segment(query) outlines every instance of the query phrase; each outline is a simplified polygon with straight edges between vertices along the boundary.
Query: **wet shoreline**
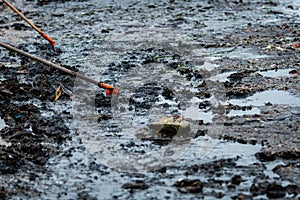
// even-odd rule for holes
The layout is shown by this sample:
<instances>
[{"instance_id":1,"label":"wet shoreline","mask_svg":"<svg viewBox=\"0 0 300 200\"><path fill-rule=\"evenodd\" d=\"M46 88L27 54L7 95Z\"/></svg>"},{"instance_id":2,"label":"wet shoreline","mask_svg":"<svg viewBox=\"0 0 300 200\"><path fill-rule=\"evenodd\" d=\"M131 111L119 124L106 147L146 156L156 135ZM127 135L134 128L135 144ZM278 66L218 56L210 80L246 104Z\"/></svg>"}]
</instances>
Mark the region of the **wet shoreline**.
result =
<instances>
[{"instance_id":1,"label":"wet shoreline","mask_svg":"<svg viewBox=\"0 0 300 200\"><path fill-rule=\"evenodd\" d=\"M299 43L300 20L299 15L300 4L296 1L272 1L260 2L232 1L157 1L145 2L128 0L114 3L103 1L43 1L39 3L31 1L13 2L29 18L56 40L58 45L54 50L2 3L0 7L0 40L16 47L73 70L80 71L91 77L117 86L122 92L117 102L105 96L104 92L73 77L0 48L0 129L0 186L0 199L151 199L183 199L202 198L263 199L274 198L299 199L299 116L300 112L299 79L300 65L298 57L300 48L294 46ZM187 140L159 138L147 125L165 117L181 115L189 122L191 132ZM63 94L57 102L52 102L59 82L72 89L74 96Z\"/></svg>"}]
</instances>

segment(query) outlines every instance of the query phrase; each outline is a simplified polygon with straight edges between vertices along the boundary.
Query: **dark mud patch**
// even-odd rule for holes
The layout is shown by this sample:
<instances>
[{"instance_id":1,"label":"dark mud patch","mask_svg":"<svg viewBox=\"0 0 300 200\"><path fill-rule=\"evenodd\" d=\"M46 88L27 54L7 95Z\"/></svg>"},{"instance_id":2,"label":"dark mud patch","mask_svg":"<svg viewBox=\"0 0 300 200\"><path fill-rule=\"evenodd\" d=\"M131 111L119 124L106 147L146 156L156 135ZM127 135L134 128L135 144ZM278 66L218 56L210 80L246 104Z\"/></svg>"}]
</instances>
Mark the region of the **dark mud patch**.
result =
<instances>
[{"instance_id":1,"label":"dark mud patch","mask_svg":"<svg viewBox=\"0 0 300 200\"><path fill-rule=\"evenodd\" d=\"M46 173L45 165L50 158L60 153L61 146L67 141L71 139L71 132L66 123L71 117L69 112L55 112L52 107L55 92L59 82L63 82L70 87L75 79L60 72L52 69L39 63L33 62L26 57L22 57L11 52L4 52L1 55L1 63L0 100L1 104L0 109L0 117L3 122L3 127L1 126L0 172L2 177L0 181L3 186L2 194L4 199L15 195L19 195L28 198L29 194L35 196L41 194L30 184L39 178L38 173ZM49 58L59 54L48 46L36 43L31 45L21 45L18 48ZM61 99L69 101L70 97L65 93ZM18 179L9 183L8 179ZM8 63L19 63L19 65L11 65Z\"/></svg>"},{"instance_id":2,"label":"dark mud patch","mask_svg":"<svg viewBox=\"0 0 300 200\"><path fill-rule=\"evenodd\" d=\"M1 143L0 155L1 157L1 165L0 172L2 177L1 181L3 185L9 184L11 186L5 189L5 197L18 194L18 195L31 193L36 195L37 193L34 188L23 183L21 183L27 179L30 181L34 181L39 177L36 173L46 171L43 167L49 158L59 153L60 146L65 141L70 138L69 128L64 123L63 117L59 116L54 116L50 118L42 117L38 107L28 104L20 105L10 104L9 106L1 107L1 111L5 110L5 112L1 112L1 118L3 118L7 126L1 130L1 140L5 141ZM21 176L20 181L16 181L12 183L7 182L5 178Z\"/></svg>"}]
</instances>

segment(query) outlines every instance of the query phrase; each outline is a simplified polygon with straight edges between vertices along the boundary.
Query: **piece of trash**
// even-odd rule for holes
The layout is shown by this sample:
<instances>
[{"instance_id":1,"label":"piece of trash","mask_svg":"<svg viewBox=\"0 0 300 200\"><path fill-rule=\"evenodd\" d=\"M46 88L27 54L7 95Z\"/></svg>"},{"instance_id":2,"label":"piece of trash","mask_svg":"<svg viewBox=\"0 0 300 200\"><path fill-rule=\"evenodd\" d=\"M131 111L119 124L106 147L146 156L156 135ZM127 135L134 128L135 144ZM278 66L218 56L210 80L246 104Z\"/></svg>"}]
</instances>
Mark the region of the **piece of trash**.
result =
<instances>
[{"instance_id":1,"label":"piece of trash","mask_svg":"<svg viewBox=\"0 0 300 200\"><path fill-rule=\"evenodd\" d=\"M292 46L295 48L299 48L300 47L300 43L297 43Z\"/></svg>"},{"instance_id":2,"label":"piece of trash","mask_svg":"<svg viewBox=\"0 0 300 200\"><path fill-rule=\"evenodd\" d=\"M15 119L19 119L23 117L25 115L21 113L18 114L15 116Z\"/></svg>"},{"instance_id":3,"label":"piece of trash","mask_svg":"<svg viewBox=\"0 0 300 200\"><path fill-rule=\"evenodd\" d=\"M62 92L70 96L71 97L73 97L74 96L71 90L64 85L63 83L59 82L59 84L62 90Z\"/></svg>"},{"instance_id":4,"label":"piece of trash","mask_svg":"<svg viewBox=\"0 0 300 200\"><path fill-rule=\"evenodd\" d=\"M268 49L272 49L273 46L270 44L265 48Z\"/></svg>"},{"instance_id":5,"label":"piece of trash","mask_svg":"<svg viewBox=\"0 0 300 200\"><path fill-rule=\"evenodd\" d=\"M283 51L285 50L281 47L276 47L277 50Z\"/></svg>"},{"instance_id":6,"label":"piece of trash","mask_svg":"<svg viewBox=\"0 0 300 200\"><path fill-rule=\"evenodd\" d=\"M20 70L15 73L19 74L27 74L28 72L28 70Z\"/></svg>"},{"instance_id":7,"label":"piece of trash","mask_svg":"<svg viewBox=\"0 0 300 200\"><path fill-rule=\"evenodd\" d=\"M176 135L180 128L182 132L189 132L190 130L190 126L189 122L185 121L181 115L175 115L173 116L167 117L159 119L158 121L154 122L149 125L149 128L155 131L157 136L160 138L171 138Z\"/></svg>"},{"instance_id":8,"label":"piece of trash","mask_svg":"<svg viewBox=\"0 0 300 200\"><path fill-rule=\"evenodd\" d=\"M59 85L55 93L55 97L53 101L56 102L60 97L62 93L62 89L60 85Z\"/></svg>"},{"instance_id":9,"label":"piece of trash","mask_svg":"<svg viewBox=\"0 0 300 200\"><path fill-rule=\"evenodd\" d=\"M3 93L11 95L13 95L13 93L9 90L2 86L1 88L0 86L0 92Z\"/></svg>"},{"instance_id":10,"label":"piece of trash","mask_svg":"<svg viewBox=\"0 0 300 200\"><path fill-rule=\"evenodd\" d=\"M63 93L69 95L72 99L74 96L71 90L64 85L63 83L59 82L59 85L55 93L54 103L55 102L60 98L60 97Z\"/></svg>"},{"instance_id":11,"label":"piece of trash","mask_svg":"<svg viewBox=\"0 0 300 200\"><path fill-rule=\"evenodd\" d=\"M0 146L3 146L8 147L12 145L10 142L7 142L0 137Z\"/></svg>"}]
</instances>

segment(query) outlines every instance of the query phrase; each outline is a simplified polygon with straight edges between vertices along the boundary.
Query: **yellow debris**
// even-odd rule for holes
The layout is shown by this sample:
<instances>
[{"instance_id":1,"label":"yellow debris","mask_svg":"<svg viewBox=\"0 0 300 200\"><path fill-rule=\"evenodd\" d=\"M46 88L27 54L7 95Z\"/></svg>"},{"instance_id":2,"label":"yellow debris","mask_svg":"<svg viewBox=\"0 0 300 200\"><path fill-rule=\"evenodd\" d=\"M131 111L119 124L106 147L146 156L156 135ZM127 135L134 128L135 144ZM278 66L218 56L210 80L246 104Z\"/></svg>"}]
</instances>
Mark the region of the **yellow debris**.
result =
<instances>
[{"instance_id":1,"label":"yellow debris","mask_svg":"<svg viewBox=\"0 0 300 200\"><path fill-rule=\"evenodd\" d=\"M61 86L58 86L57 91L56 89L54 101L55 102L58 100L62 93L62 89Z\"/></svg>"}]
</instances>

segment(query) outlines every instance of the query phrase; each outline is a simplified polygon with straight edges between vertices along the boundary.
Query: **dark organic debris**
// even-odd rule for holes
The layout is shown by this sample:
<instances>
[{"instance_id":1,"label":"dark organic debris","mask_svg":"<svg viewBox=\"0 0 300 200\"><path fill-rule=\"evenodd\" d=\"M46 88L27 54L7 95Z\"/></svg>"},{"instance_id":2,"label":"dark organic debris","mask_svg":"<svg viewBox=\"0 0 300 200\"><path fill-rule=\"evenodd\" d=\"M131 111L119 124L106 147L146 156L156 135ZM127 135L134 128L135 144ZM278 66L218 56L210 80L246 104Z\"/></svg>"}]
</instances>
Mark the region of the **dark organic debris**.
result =
<instances>
[{"instance_id":1,"label":"dark organic debris","mask_svg":"<svg viewBox=\"0 0 300 200\"><path fill-rule=\"evenodd\" d=\"M1 136L5 141L9 141L10 145L6 146L1 146L0 150L1 160L0 159L1 164L0 173L14 173L23 168L31 168L32 164L41 165L45 164L50 156L57 154L57 147L64 141L69 138L69 130L60 117L54 117L49 121L42 117L37 107L30 105L17 106L12 104L8 105L10 106L0 107L0 111L6 110L2 115L8 126L1 130ZM56 146L48 145L49 143L56 144Z\"/></svg>"},{"instance_id":2,"label":"dark organic debris","mask_svg":"<svg viewBox=\"0 0 300 200\"><path fill-rule=\"evenodd\" d=\"M284 187L281 185L274 182L271 183L267 182L260 182L262 183L253 184L250 188L250 192L254 195L252 196L265 195L269 198L273 199L277 199L282 198L286 195L287 191L289 193L294 193L294 197L299 191L299 190L297 186L287 185L289 186Z\"/></svg>"},{"instance_id":3,"label":"dark organic debris","mask_svg":"<svg viewBox=\"0 0 300 200\"><path fill-rule=\"evenodd\" d=\"M241 176L239 175L234 175L231 179L232 184L236 185L240 185L240 184L243 180Z\"/></svg>"},{"instance_id":4,"label":"dark organic debris","mask_svg":"<svg viewBox=\"0 0 300 200\"><path fill-rule=\"evenodd\" d=\"M290 160L299 159L300 157L300 151L297 149L290 149L292 150L280 151L273 151L263 150L255 154L257 155L255 155L259 160L264 161L272 161L279 158L284 159L292 159Z\"/></svg>"},{"instance_id":5,"label":"dark organic debris","mask_svg":"<svg viewBox=\"0 0 300 200\"><path fill-rule=\"evenodd\" d=\"M294 69L290 71L289 70L289 74L293 75L297 75L298 73L298 71Z\"/></svg>"}]
</instances>

